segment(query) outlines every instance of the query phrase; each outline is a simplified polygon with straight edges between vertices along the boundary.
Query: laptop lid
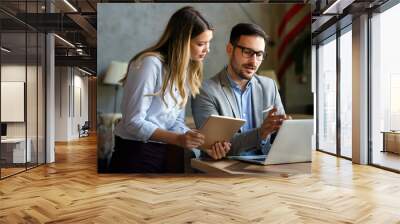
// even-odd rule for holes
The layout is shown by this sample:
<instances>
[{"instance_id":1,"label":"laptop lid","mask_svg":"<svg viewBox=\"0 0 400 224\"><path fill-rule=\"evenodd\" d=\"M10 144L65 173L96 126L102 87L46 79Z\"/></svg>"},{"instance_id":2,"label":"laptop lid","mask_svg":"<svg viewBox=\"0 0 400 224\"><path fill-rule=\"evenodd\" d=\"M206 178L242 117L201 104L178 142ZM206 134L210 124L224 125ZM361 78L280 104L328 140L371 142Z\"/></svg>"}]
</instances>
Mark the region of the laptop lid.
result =
<instances>
[{"instance_id":1,"label":"laptop lid","mask_svg":"<svg viewBox=\"0 0 400 224\"><path fill-rule=\"evenodd\" d=\"M307 162L311 162L312 150L313 119L307 119L303 120L285 120L279 130L266 159L264 162L264 165L280 164L288 163Z\"/></svg>"}]
</instances>

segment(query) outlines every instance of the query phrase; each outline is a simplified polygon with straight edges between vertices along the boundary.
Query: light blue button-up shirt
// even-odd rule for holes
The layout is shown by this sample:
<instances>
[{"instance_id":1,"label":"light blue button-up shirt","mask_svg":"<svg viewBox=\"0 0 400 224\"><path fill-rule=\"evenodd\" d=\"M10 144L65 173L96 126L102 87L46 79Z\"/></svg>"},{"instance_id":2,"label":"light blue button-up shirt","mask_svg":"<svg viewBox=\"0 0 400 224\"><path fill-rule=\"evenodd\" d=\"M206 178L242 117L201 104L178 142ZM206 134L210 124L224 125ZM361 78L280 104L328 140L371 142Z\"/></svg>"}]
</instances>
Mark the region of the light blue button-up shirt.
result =
<instances>
[{"instance_id":1,"label":"light blue button-up shirt","mask_svg":"<svg viewBox=\"0 0 400 224\"><path fill-rule=\"evenodd\" d=\"M231 79L229 75L227 75L229 81L231 86L231 88L235 96L236 102L239 110L240 116L240 118L246 120L245 124L241 127L241 132L245 132L249 130L254 129L255 127L253 120L252 99L252 95L251 82L249 81L246 85L245 89L242 91L241 87Z\"/></svg>"},{"instance_id":2,"label":"light blue button-up shirt","mask_svg":"<svg viewBox=\"0 0 400 224\"><path fill-rule=\"evenodd\" d=\"M254 119L252 100L252 95L251 80L248 81L244 90L242 90L240 86L232 80L228 74L227 76L229 81L236 100L240 115L240 118L246 120L245 124L240 128L241 132L245 132L255 128ZM265 139L260 142L261 154L268 154L270 147L269 140ZM255 155L260 153L255 150L245 151L240 153L240 155Z\"/></svg>"},{"instance_id":3,"label":"light blue button-up shirt","mask_svg":"<svg viewBox=\"0 0 400 224\"><path fill-rule=\"evenodd\" d=\"M157 128L182 133L186 132L189 128L185 124L184 120L185 116L184 108L180 108L178 104L176 104L168 90L165 94L165 104L160 95L148 95L159 92L161 89L164 75L163 70L163 65L159 58L152 56L146 56L139 62L131 63L129 67L126 81L123 92L123 98L121 104L122 120L116 125L115 134L125 139L147 142ZM179 103L181 98L176 88L173 94Z\"/></svg>"}]
</instances>

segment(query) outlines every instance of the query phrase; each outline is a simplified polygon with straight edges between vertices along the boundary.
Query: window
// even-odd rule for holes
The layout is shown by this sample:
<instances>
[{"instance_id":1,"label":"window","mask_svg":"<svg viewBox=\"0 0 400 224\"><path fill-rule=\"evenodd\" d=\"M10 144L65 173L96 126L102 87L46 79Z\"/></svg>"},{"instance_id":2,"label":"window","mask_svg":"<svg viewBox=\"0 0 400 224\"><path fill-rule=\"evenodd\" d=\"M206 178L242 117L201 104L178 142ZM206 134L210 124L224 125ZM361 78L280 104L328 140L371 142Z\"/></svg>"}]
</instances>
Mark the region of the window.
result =
<instances>
[{"instance_id":1,"label":"window","mask_svg":"<svg viewBox=\"0 0 400 224\"><path fill-rule=\"evenodd\" d=\"M345 157L352 158L352 93L352 37L351 26L349 26L347 32L346 28L344 32L340 37L340 140L340 154Z\"/></svg>"},{"instance_id":2,"label":"window","mask_svg":"<svg viewBox=\"0 0 400 224\"><path fill-rule=\"evenodd\" d=\"M319 45L318 52L318 89L318 134L318 149L324 151L332 153L336 153L336 75L336 41L335 36L323 44Z\"/></svg>"},{"instance_id":3,"label":"window","mask_svg":"<svg viewBox=\"0 0 400 224\"><path fill-rule=\"evenodd\" d=\"M9 102L2 101L0 106L1 114L6 115L2 117L1 122L4 132L2 130L2 138L0 146L0 179L18 173L45 163L45 61L46 57L45 46L46 43L45 34L33 28L28 27L22 22L17 20L11 16L0 12L0 17L9 23L3 23L0 32L0 40L1 50L0 65L1 73L0 77L2 98L7 95L11 95L15 98L8 97ZM18 2L18 5L21 9L21 17L23 13L35 13L40 11L44 1L36 1L34 2ZM13 4L11 2L3 4ZM13 103L11 99L16 99ZM19 108L14 110L10 108Z\"/></svg>"},{"instance_id":4,"label":"window","mask_svg":"<svg viewBox=\"0 0 400 224\"><path fill-rule=\"evenodd\" d=\"M398 58L398 52L400 52L400 46L398 41L400 38L400 31L396 28L400 19L400 5L397 5L379 14L374 15L371 20L371 41L371 70L371 114L372 160L373 164L393 169L400 170L400 157L398 153L400 153L400 132L398 134L399 137L393 137L393 139L384 139L386 133L390 134L395 131L400 131L400 65ZM385 146L393 146L393 148L389 148Z\"/></svg>"}]
</instances>

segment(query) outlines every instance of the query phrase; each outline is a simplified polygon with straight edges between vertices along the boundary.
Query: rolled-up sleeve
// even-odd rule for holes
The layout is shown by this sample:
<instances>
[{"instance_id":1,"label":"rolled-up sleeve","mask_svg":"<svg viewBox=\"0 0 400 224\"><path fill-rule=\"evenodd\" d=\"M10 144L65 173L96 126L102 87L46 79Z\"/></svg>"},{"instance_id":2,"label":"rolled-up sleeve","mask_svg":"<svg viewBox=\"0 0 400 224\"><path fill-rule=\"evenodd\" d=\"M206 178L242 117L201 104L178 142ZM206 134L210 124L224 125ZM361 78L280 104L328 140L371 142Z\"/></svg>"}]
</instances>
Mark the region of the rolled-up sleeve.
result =
<instances>
[{"instance_id":1,"label":"rolled-up sleeve","mask_svg":"<svg viewBox=\"0 0 400 224\"><path fill-rule=\"evenodd\" d=\"M182 109L177 118L175 122L171 128L169 129L172 131L180 133L184 133L188 131L190 129L186 126L185 121L185 111L186 110Z\"/></svg>"},{"instance_id":2,"label":"rolled-up sleeve","mask_svg":"<svg viewBox=\"0 0 400 224\"><path fill-rule=\"evenodd\" d=\"M147 142L158 127L157 125L145 119L148 110L154 97L147 95L155 93L157 80L161 72L161 66L158 66L155 58L151 57L145 57L137 68L131 63L128 73L126 83L124 87L124 97L122 101L123 124L125 129L129 134L131 136L137 140Z\"/></svg>"}]
</instances>

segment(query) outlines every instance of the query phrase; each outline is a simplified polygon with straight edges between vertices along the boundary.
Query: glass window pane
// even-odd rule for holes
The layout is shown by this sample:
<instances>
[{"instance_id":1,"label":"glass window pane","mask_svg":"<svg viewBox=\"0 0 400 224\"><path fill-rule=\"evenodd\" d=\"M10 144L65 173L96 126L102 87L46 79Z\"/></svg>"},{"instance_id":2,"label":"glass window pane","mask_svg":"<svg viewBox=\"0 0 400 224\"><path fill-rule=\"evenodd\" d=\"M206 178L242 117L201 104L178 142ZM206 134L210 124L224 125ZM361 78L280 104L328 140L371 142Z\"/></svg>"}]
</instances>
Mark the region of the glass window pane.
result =
<instances>
[{"instance_id":1,"label":"glass window pane","mask_svg":"<svg viewBox=\"0 0 400 224\"><path fill-rule=\"evenodd\" d=\"M326 151L332 153L336 153L336 39L333 40L325 44L319 46L318 51L318 95L318 146L320 150Z\"/></svg>"},{"instance_id":2,"label":"glass window pane","mask_svg":"<svg viewBox=\"0 0 400 224\"><path fill-rule=\"evenodd\" d=\"M26 32L6 32L8 33L2 32L1 35L1 47L8 50L1 50L1 115L1 121L5 130L2 134L1 147L1 176L2 178L25 170L26 158L30 159L30 144L26 140L25 102L26 78Z\"/></svg>"},{"instance_id":3,"label":"glass window pane","mask_svg":"<svg viewBox=\"0 0 400 224\"><path fill-rule=\"evenodd\" d=\"M45 45L46 43L45 34L39 32L38 39L39 37L38 44L38 100L38 155L38 164L42 164L45 163L45 59L46 61Z\"/></svg>"},{"instance_id":4,"label":"glass window pane","mask_svg":"<svg viewBox=\"0 0 400 224\"><path fill-rule=\"evenodd\" d=\"M45 35L17 20L10 17L6 14L0 12L0 17L7 22L1 24L0 34L1 54L1 82L2 104L0 108L3 116L3 114L12 115L17 118L12 119L2 116L2 134L0 164L0 177L3 178L45 162L45 66ZM44 13L45 0L40 1L0 1L0 7L12 12L18 17L24 17L32 24L37 24L35 13ZM9 101L7 105L3 97L6 97Z\"/></svg>"},{"instance_id":5,"label":"glass window pane","mask_svg":"<svg viewBox=\"0 0 400 224\"><path fill-rule=\"evenodd\" d=\"M341 68L340 77L340 109L341 131L341 145L340 149L343 156L351 158L352 156L352 34L351 30L342 35L340 38L340 70Z\"/></svg>"},{"instance_id":6,"label":"glass window pane","mask_svg":"<svg viewBox=\"0 0 400 224\"><path fill-rule=\"evenodd\" d=\"M396 5L390 9L374 16L371 21L372 23L372 75L371 79L372 97L371 101L372 107L371 115L372 117L372 163L398 170L400 170L400 109L400 64L398 60L398 53L400 49L398 42L400 38L400 30L393 27L398 27L398 21L400 21L400 5Z\"/></svg>"},{"instance_id":7,"label":"glass window pane","mask_svg":"<svg viewBox=\"0 0 400 224\"><path fill-rule=\"evenodd\" d=\"M27 32L27 47L28 51L27 60L27 80L26 84L27 98L26 100L27 104L27 139L30 144L30 149L31 153L29 155L30 157L27 164L28 168L33 167L37 165L37 155L38 144L37 142L38 122L37 115L38 117L37 108L38 103L37 98L38 98L37 94L38 88L37 89L38 73L38 69L37 65L38 61L38 52L37 45L38 37L36 32Z\"/></svg>"}]
</instances>

